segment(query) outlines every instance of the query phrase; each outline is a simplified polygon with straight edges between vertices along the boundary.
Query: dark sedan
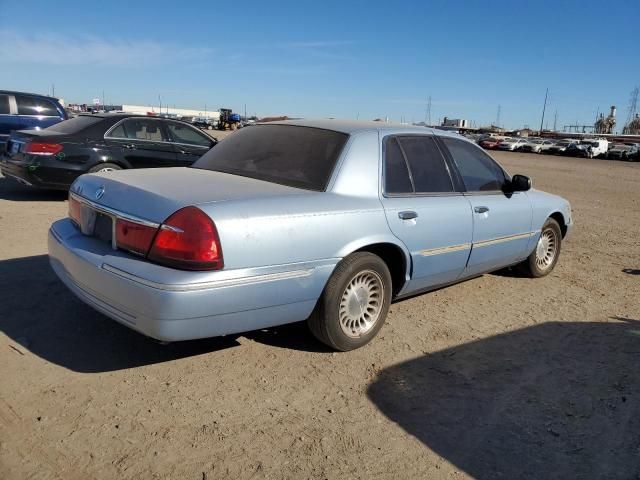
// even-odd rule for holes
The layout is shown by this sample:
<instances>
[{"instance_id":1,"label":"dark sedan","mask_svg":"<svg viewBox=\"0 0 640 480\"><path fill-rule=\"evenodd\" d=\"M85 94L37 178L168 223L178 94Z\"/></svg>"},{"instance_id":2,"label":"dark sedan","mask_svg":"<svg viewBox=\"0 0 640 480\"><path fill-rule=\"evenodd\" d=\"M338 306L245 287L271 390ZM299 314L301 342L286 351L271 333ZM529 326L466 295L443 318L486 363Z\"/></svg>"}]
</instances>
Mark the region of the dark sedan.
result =
<instances>
[{"instance_id":1,"label":"dark sedan","mask_svg":"<svg viewBox=\"0 0 640 480\"><path fill-rule=\"evenodd\" d=\"M0 162L2 174L28 185L53 189L67 189L78 176L85 173L135 168L189 166L215 145L218 141L186 123L169 119L121 114L103 114L99 115L82 115L39 131L16 131L11 134Z\"/></svg>"}]
</instances>

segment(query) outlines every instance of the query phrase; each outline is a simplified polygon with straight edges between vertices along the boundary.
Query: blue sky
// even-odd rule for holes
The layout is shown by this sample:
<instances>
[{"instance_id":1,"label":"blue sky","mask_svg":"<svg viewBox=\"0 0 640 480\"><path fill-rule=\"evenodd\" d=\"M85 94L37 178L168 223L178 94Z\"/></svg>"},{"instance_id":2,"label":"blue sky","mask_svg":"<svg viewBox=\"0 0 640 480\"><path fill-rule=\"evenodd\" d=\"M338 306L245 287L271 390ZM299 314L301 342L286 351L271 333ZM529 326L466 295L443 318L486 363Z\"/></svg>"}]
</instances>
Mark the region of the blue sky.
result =
<instances>
[{"instance_id":1,"label":"blue sky","mask_svg":"<svg viewBox=\"0 0 640 480\"><path fill-rule=\"evenodd\" d=\"M47 93L55 83L55 93L69 102L89 102L105 93L107 103L157 104L159 94L164 104L195 109L229 107L242 113L245 103L249 114L372 119L378 117L417 122L424 120L427 97L432 96L432 121L442 117L465 118L482 125L494 122L501 104L501 123L508 127L539 126L545 88L551 89L546 122L551 128L554 114L558 110L558 127L570 123L592 123L598 109L602 111L614 104L619 107L619 128L626 118L630 92L640 81L640 1L594 2L533 2L427 1L387 2L365 1L185 1L181 2L85 1L51 2L0 0L0 88Z\"/></svg>"}]
</instances>

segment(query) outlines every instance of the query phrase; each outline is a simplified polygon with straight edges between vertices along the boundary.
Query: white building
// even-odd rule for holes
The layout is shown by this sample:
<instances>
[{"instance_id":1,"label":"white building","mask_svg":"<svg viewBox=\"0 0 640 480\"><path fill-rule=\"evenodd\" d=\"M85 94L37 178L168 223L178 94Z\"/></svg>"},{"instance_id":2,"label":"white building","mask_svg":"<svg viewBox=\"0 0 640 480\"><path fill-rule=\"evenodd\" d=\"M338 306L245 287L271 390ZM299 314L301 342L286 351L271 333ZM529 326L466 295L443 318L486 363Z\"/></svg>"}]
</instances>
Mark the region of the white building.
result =
<instances>
[{"instance_id":1,"label":"white building","mask_svg":"<svg viewBox=\"0 0 640 480\"><path fill-rule=\"evenodd\" d=\"M218 120L220 116L219 111L209 111L177 108L173 108L169 106L162 106L162 111L160 112L159 106L129 105L122 105L121 112L145 115L153 114L158 115L162 114L166 115L175 116L178 118L187 117L206 117L214 120Z\"/></svg>"}]
</instances>

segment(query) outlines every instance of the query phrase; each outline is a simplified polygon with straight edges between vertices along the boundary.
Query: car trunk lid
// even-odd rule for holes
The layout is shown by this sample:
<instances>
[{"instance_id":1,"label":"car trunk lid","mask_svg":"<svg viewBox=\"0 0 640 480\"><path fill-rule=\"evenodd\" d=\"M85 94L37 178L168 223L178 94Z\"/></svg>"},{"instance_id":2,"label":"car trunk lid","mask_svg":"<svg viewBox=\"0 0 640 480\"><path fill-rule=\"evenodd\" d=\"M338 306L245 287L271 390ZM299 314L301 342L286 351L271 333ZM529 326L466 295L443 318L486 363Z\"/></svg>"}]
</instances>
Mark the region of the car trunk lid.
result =
<instances>
[{"instance_id":1,"label":"car trunk lid","mask_svg":"<svg viewBox=\"0 0 640 480\"><path fill-rule=\"evenodd\" d=\"M142 169L125 171L114 171L80 176L71 187L71 191L100 206L152 222L161 223L173 213L186 206L253 198L300 194L308 191L300 189L235 175L201 169L179 167L175 168Z\"/></svg>"}]
</instances>

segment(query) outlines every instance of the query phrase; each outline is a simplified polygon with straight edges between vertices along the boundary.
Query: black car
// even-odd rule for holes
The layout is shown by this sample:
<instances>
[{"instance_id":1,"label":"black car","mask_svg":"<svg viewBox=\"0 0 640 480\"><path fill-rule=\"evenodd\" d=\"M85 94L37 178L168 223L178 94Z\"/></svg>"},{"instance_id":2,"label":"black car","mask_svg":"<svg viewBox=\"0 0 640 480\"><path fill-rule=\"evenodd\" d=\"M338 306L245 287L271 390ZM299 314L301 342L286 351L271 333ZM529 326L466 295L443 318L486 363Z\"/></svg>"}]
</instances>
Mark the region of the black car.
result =
<instances>
[{"instance_id":1,"label":"black car","mask_svg":"<svg viewBox=\"0 0 640 480\"><path fill-rule=\"evenodd\" d=\"M0 169L5 176L14 178L24 184L51 189L67 189L80 174L132 168L189 166L215 145L217 141L187 123L175 120L125 114L98 114L94 115L81 115L39 131L17 131L12 133L0 162Z\"/></svg>"}]
</instances>

